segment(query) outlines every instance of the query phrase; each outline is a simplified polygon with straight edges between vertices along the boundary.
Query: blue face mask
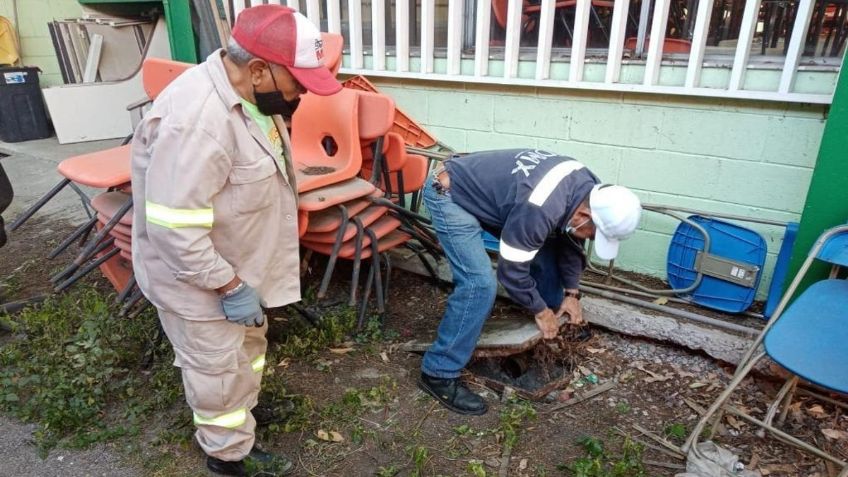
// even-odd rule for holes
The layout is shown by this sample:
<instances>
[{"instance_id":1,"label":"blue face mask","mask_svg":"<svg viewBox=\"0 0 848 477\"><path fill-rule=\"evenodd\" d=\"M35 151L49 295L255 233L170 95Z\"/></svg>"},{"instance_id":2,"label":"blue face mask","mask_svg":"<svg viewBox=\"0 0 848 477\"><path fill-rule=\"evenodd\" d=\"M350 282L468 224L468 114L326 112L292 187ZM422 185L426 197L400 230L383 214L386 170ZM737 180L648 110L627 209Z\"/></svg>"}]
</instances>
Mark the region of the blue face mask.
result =
<instances>
[{"instance_id":1,"label":"blue face mask","mask_svg":"<svg viewBox=\"0 0 848 477\"><path fill-rule=\"evenodd\" d=\"M573 235L577 230L587 224L592 220L588 219L576 226L567 225L565 229L565 233L569 235Z\"/></svg>"}]
</instances>

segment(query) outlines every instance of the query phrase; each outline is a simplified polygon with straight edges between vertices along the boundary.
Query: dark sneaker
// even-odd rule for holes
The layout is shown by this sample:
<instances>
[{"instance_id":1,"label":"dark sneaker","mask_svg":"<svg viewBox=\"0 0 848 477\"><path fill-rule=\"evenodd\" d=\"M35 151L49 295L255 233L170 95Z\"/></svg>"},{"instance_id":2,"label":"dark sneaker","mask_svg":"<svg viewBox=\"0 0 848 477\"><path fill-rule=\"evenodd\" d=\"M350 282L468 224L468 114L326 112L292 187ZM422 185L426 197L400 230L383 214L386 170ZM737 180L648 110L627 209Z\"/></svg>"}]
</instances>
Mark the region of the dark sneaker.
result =
<instances>
[{"instance_id":1,"label":"dark sneaker","mask_svg":"<svg viewBox=\"0 0 848 477\"><path fill-rule=\"evenodd\" d=\"M467 415L482 415L486 413L488 409L487 405L482 397L470 391L458 378L444 379L437 378L421 373L418 383L419 388L423 390L436 399L443 405L450 410L457 413Z\"/></svg>"},{"instance_id":2,"label":"dark sneaker","mask_svg":"<svg viewBox=\"0 0 848 477\"><path fill-rule=\"evenodd\" d=\"M268 453L255 446L246 457L239 461L224 461L207 455L207 468L213 472L221 475L241 477L275 477L287 475L291 472L293 466L292 462L283 456Z\"/></svg>"}]
</instances>

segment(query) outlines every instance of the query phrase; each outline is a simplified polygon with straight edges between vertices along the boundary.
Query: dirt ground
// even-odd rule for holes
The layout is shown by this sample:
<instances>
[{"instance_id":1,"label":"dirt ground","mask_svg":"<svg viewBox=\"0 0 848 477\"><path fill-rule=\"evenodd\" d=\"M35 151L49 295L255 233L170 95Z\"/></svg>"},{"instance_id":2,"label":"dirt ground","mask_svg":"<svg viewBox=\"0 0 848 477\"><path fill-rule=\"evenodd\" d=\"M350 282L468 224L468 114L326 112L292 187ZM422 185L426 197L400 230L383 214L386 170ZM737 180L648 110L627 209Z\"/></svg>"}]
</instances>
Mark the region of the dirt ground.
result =
<instances>
[{"instance_id":1,"label":"dirt ground","mask_svg":"<svg viewBox=\"0 0 848 477\"><path fill-rule=\"evenodd\" d=\"M471 386L486 397L491 407L485 416L469 417L453 414L419 391L415 383L421 356L400 351L398 345L413 338L434 335L447 294L423 278L395 270L393 274L384 329L368 328L368 340L351 338L300 358L279 358L291 349L293 337L286 330L301 319L290 308L272 312L266 383L282 383L286 396L273 396L276 409L285 411L286 418L258 432L264 447L285 453L295 461L297 476L460 476L503 475L518 476L579 475L567 469L587 455L586 445L576 444L582 437L593 437L607 449L601 461L609 465L624 461L629 439L639 444L644 473L591 473L582 475L630 475L669 476L682 471L684 464L651 436L661 436L679 446L697 420L699 407L708 407L734 370L699 354L665 344L626 337L595 328L591 340L579 343L564 338L540 346L535 356L544 355L547 369L557 369L572 379L540 402L504 401L498 393L477 384ZM0 253L0 281L4 281L7 300L45 291L48 274L70 260L67 254L52 262L44 260L51 244L71 230L71 224L43 222L30 222ZM169 470L155 475L204 475L202 453L190 440L191 428L184 405L178 403L168 416L158 416L133 452L115 451L124 468L139 468L137 476L151 473L144 460L159 459ZM747 424L730 417L718 431L718 441L734 450L749 467L771 476L829 476L829 470L822 462L771 439L758 438ZM785 428L848 459L848 441L830 438L820 430L848 431L848 418L836 407L801 396L791 408ZM314 300L314 289L323 269L321 260L313 260L305 295L312 311L322 316L335 303L343 302L349 285L350 267L343 263L336 271L333 288L325 301ZM761 416L781 383L768 379L750 379L734 397L735 404ZM585 401L554 411L558 403L609 383L614 387ZM523 315L522 310L499 300L491 319ZM108 458L99 468L80 475L111 475ZM180 434L184 439L161 439L164 432ZM13 337L0 331L0 346ZM98 276L90 278L108 291L104 280ZM529 366L542 366L531 358ZM73 457L75 450L61 452ZM125 469L120 475L134 475Z\"/></svg>"}]
</instances>

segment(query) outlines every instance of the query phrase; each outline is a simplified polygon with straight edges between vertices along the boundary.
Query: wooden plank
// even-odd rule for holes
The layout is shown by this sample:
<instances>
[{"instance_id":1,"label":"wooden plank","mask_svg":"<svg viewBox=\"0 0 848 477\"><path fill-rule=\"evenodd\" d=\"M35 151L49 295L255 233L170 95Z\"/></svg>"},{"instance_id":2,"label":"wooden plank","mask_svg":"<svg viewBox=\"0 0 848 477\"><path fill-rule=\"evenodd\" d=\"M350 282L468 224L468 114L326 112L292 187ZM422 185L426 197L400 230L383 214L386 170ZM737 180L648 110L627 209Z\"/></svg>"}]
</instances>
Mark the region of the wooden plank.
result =
<instances>
[{"instance_id":1,"label":"wooden plank","mask_svg":"<svg viewBox=\"0 0 848 477\"><path fill-rule=\"evenodd\" d=\"M645 85L654 85L658 83L661 65L666 26L668 22L668 17L670 4L670 0L656 0L653 20L648 49L645 74L643 81Z\"/></svg>"},{"instance_id":2,"label":"wooden plank","mask_svg":"<svg viewBox=\"0 0 848 477\"><path fill-rule=\"evenodd\" d=\"M98 69L103 42L103 36L98 34L93 34L91 38L91 42L89 47L85 69L83 76L83 83L91 83L95 81L97 77L97 73Z\"/></svg>"},{"instance_id":3,"label":"wooden plank","mask_svg":"<svg viewBox=\"0 0 848 477\"><path fill-rule=\"evenodd\" d=\"M448 5L448 22L447 55L447 74L452 75L456 75L460 74L461 68L462 39L462 26L463 20L464 0L451 0Z\"/></svg>"},{"instance_id":4,"label":"wooden plank","mask_svg":"<svg viewBox=\"0 0 848 477\"><path fill-rule=\"evenodd\" d=\"M535 78L540 80L549 78L550 72L550 66L553 37L555 10L555 0L542 0L539 24L539 34L537 47L536 70Z\"/></svg>"},{"instance_id":5,"label":"wooden plank","mask_svg":"<svg viewBox=\"0 0 848 477\"><path fill-rule=\"evenodd\" d=\"M623 48L626 37L626 30L630 4L630 0L616 0L614 5L613 16L611 23L609 51L605 74L605 83L617 83L620 79L620 71L623 52Z\"/></svg>"},{"instance_id":6,"label":"wooden plank","mask_svg":"<svg viewBox=\"0 0 848 477\"><path fill-rule=\"evenodd\" d=\"M477 7L475 41L475 63L474 76L486 76L488 72L490 32L491 10L491 0L478 0Z\"/></svg>"},{"instance_id":7,"label":"wooden plank","mask_svg":"<svg viewBox=\"0 0 848 477\"><path fill-rule=\"evenodd\" d=\"M700 86L700 79L703 63L704 51L705 51L714 0L699 0L696 20L685 82L685 88L692 88Z\"/></svg>"},{"instance_id":8,"label":"wooden plank","mask_svg":"<svg viewBox=\"0 0 848 477\"><path fill-rule=\"evenodd\" d=\"M751 43L758 19L758 14L761 2L760 0L747 0L745 7L739 36L730 79L728 85L728 89L732 91L741 90L743 84L749 58Z\"/></svg>"},{"instance_id":9,"label":"wooden plank","mask_svg":"<svg viewBox=\"0 0 848 477\"><path fill-rule=\"evenodd\" d=\"M385 30L386 17L385 16L385 0L372 0L371 5L372 52L374 69L379 70L384 70L386 63Z\"/></svg>"},{"instance_id":10,"label":"wooden plank","mask_svg":"<svg viewBox=\"0 0 848 477\"><path fill-rule=\"evenodd\" d=\"M799 4L795 22L793 27L792 34L778 89L779 93L789 93L793 85L798 65L804 49L806 41L807 33L810 23L814 4L813 0L801 0Z\"/></svg>"},{"instance_id":11,"label":"wooden plank","mask_svg":"<svg viewBox=\"0 0 848 477\"><path fill-rule=\"evenodd\" d=\"M591 0L577 0L575 15L575 23L573 33L573 38L571 52L569 74L568 82L581 82L583 79L585 56L588 34L589 17L591 9Z\"/></svg>"},{"instance_id":12,"label":"wooden plank","mask_svg":"<svg viewBox=\"0 0 848 477\"><path fill-rule=\"evenodd\" d=\"M409 72L409 12L410 2L406 0L396 0L396 20L395 24L396 44L396 68L398 72Z\"/></svg>"}]
</instances>

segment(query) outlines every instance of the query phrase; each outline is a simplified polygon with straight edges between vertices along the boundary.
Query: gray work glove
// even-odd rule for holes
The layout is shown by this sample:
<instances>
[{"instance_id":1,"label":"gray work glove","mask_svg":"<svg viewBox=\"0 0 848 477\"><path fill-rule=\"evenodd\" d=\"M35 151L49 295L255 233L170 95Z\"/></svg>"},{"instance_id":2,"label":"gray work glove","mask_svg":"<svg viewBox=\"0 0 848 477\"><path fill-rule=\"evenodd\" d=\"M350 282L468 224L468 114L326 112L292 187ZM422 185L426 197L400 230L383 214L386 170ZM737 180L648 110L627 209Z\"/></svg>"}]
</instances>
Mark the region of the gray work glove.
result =
<instances>
[{"instance_id":1,"label":"gray work glove","mask_svg":"<svg viewBox=\"0 0 848 477\"><path fill-rule=\"evenodd\" d=\"M246 326L254 326L258 327L264 325L264 315L260 305L260 300L256 291L245 282L235 293L222 297L221 302L224 314L229 321Z\"/></svg>"}]
</instances>

